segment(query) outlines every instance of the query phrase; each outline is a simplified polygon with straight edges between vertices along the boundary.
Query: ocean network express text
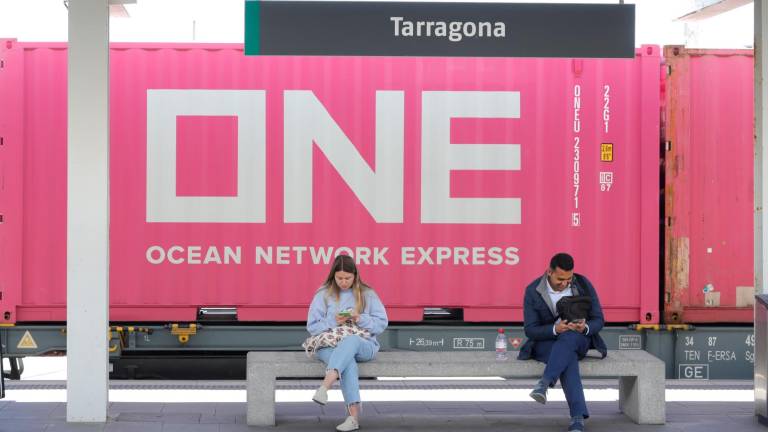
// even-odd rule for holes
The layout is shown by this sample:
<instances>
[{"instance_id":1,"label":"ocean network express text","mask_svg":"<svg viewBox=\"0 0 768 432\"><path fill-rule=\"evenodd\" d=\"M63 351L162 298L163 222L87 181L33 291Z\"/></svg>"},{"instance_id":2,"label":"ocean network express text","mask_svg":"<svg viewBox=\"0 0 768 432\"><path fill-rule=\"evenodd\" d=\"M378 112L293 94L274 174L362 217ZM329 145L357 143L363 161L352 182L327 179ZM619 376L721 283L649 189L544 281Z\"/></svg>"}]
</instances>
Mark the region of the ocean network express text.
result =
<instances>
[{"instance_id":1,"label":"ocean network express text","mask_svg":"<svg viewBox=\"0 0 768 432\"><path fill-rule=\"evenodd\" d=\"M243 261L243 246L209 246L191 245L185 246L175 245L167 247L152 245L147 248L145 256L148 263L156 265L164 264L179 265L183 264L198 265L237 265L247 262L258 265L288 265L317 264L327 265L339 254L351 255L358 264L375 265L390 265L390 260L397 259L401 265L441 265L445 264L475 266L484 265L501 266L499 265L513 266L518 264L520 260L518 247L508 246L475 247L455 246L403 246L399 248L399 253L391 251L389 247L360 247L300 246L255 246L252 250L254 255Z\"/></svg>"}]
</instances>

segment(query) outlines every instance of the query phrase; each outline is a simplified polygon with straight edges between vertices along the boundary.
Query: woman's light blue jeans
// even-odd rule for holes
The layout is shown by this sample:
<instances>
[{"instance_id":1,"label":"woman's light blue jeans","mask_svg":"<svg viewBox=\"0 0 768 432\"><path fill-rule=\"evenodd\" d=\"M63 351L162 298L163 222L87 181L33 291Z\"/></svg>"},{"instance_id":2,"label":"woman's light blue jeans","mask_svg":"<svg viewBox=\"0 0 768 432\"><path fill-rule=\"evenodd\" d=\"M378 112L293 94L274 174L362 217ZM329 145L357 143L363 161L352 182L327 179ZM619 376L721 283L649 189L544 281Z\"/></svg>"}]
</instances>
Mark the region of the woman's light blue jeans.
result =
<instances>
[{"instance_id":1,"label":"woman's light blue jeans","mask_svg":"<svg viewBox=\"0 0 768 432\"><path fill-rule=\"evenodd\" d=\"M376 346L372 341L364 339L356 335L346 336L335 348L322 348L317 351L316 357L328 365L326 371L337 370L340 376L340 386L346 406L360 402L359 382L357 362L366 362L372 360L376 353Z\"/></svg>"}]
</instances>

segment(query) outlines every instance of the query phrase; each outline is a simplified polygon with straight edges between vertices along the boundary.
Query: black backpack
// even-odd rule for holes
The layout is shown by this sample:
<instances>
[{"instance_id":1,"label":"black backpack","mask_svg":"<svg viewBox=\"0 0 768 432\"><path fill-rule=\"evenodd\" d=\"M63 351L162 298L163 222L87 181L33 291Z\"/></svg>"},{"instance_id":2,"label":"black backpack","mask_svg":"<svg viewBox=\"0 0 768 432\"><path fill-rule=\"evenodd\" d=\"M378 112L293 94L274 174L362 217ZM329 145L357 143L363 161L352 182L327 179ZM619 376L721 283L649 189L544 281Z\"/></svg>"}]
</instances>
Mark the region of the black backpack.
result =
<instances>
[{"instance_id":1,"label":"black backpack","mask_svg":"<svg viewBox=\"0 0 768 432\"><path fill-rule=\"evenodd\" d=\"M557 312L560 318L566 321L586 320L591 310L592 302L590 296L568 296L562 298L557 302L556 307Z\"/></svg>"}]
</instances>

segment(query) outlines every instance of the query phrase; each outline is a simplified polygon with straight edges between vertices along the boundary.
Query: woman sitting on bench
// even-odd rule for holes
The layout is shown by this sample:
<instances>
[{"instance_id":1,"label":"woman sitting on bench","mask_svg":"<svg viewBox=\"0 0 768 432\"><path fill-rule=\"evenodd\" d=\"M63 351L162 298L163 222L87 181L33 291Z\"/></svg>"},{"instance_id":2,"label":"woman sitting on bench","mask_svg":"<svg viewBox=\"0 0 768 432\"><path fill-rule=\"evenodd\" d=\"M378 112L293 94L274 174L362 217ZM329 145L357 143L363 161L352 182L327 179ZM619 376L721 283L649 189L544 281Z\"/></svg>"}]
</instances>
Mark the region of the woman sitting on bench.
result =
<instances>
[{"instance_id":1,"label":"woman sitting on bench","mask_svg":"<svg viewBox=\"0 0 768 432\"><path fill-rule=\"evenodd\" d=\"M315 356L327 365L326 373L323 383L315 392L312 400L322 405L327 404L327 392L336 380L340 380L341 391L349 414L345 421L335 428L339 431L351 431L359 429L360 394L357 362L371 361L379 350L379 344L376 337L386 329L388 320L384 306L374 291L360 279L354 260L349 255L339 255L335 259L324 284L318 290L311 303L308 315L307 329L312 336L305 343L312 347L308 352L316 348Z\"/></svg>"}]
</instances>

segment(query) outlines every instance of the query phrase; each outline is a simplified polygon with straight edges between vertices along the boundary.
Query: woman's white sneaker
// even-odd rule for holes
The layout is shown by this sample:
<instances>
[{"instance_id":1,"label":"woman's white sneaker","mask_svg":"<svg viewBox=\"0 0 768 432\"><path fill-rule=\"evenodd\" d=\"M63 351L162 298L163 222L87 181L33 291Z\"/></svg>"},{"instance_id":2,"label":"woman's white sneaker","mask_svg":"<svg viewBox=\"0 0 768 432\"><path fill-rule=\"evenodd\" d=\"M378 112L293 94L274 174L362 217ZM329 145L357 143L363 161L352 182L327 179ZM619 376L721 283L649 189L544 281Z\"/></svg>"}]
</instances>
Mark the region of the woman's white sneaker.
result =
<instances>
[{"instance_id":1,"label":"woman's white sneaker","mask_svg":"<svg viewBox=\"0 0 768 432\"><path fill-rule=\"evenodd\" d=\"M354 431L359 429L359 424L356 418L352 416L348 416L345 421L336 427L336 430L341 432Z\"/></svg>"},{"instance_id":2,"label":"woman's white sneaker","mask_svg":"<svg viewBox=\"0 0 768 432\"><path fill-rule=\"evenodd\" d=\"M327 403L328 397L326 388L321 385L316 391L313 397L313 401L321 405L326 405Z\"/></svg>"}]
</instances>

